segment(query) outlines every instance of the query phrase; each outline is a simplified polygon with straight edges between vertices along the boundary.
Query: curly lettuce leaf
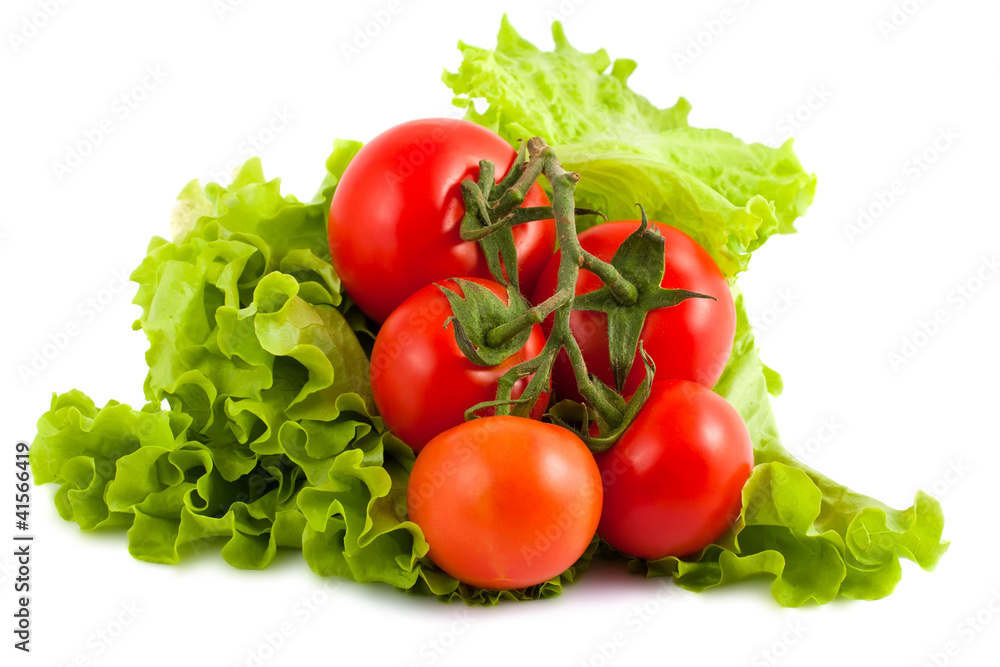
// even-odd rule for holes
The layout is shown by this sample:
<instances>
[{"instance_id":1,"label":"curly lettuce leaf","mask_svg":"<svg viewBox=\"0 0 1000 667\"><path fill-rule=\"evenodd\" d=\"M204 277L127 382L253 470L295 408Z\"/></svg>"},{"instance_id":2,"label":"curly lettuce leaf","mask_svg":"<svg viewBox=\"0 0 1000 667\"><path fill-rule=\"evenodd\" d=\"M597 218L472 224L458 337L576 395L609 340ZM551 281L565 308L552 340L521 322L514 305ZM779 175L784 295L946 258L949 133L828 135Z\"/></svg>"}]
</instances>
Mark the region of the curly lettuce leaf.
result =
<instances>
[{"instance_id":1,"label":"curly lettuce leaf","mask_svg":"<svg viewBox=\"0 0 1000 667\"><path fill-rule=\"evenodd\" d=\"M795 232L794 222L811 204L816 179L804 172L788 141L780 149L745 143L723 131L690 127L687 120L690 105L682 98L671 108L661 110L627 86L636 63L622 59L611 61L604 49L587 55L570 46L559 23L553 24L554 51L543 52L519 36L504 18L495 50L459 44L464 59L456 72L443 75L469 119L493 129L512 142L538 135L552 145L564 166L582 175L576 190L578 205L599 209L612 218L635 218L634 203L643 203L649 216L684 230L707 249L728 277L746 269L750 255L772 235ZM761 363L740 293L736 289L737 333L729 363L715 390L736 406L751 432L757 465L745 488L743 510L730 533L694 557L630 562L631 569L650 575L672 575L683 586L696 591L759 575L771 575L773 596L782 605L795 606L813 600L823 604L839 596L870 599L889 595L901 577L899 558L907 558L931 570L948 546L942 541L943 517L938 502L920 491L912 508L901 512L844 487L795 460L781 444L768 395L781 392L781 377Z\"/></svg>"},{"instance_id":2,"label":"curly lettuce leaf","mask_svg":"<svg viewBox=\"0 0 1000 667\"><path fill-rule=\"evenodd\" d=\"M691 106L682 97L672 108L660 109L628 87L628 78L637 65L628 59L611 60L603 49L587 55L570 46L559 22L552 24L555 49L545 53L522 38L504 17L495 50L459 44L463 59L456 73L444 73L444 82L456 93L455 104L466 109L468 119L491 128L512 143L539 135L553 146L563 166L582 175L576 190L577 205L601 210L612 219L635 219L635 203L642 203L650 217L683 230L705 247L728 277L747 268L750 254L774 234L795 232L793 221L804 213L814 197L815 177L804 172L789 141L777 149L758 144L747 144L721 130L694 128L686 121ZM485 111L477 112L475 101L486 102ZM580 218L581 229L595 219Z\"/></svg>"},{"instance_id":3,"label":"curly lettuce leaf","mask_svg":"<svg viewBox=\"0 0 1000 667\"><path fill-rule=\"evenodd\" d=\"M374 339L374 327L343 294L326 245L326 218L335 185L361 144L338 141L327 163L327 175L315 199L307 205L281 193L278 180L266 181L256 159L242 166L230 187L192 182L181 191L173 219L175 240L153 239L146 257L131 277L140 285L135 301L143 310L135 325L148 336L146 403L139 411L113 401L100 408L78 390L54 396L49 411L42 416L29 455L36 482L58 484L55 500L60 515L87 530L115 527L127 529L130 553L139 560L171 564L209 542L221 542L221 557L237 568L264 568L274 560L278 548L301 549L308 566L319 575L387 583L400 589L478 604L495 604L504 599L534 599L555 595L582 570L597 544L565 574L526 590L499 592L464 586L427 560L428 546L419 528L406 517L405 489L413 462L413 450L388 433L373 407L365 342Z\"/></svg>"},{"instance_id":4,"label":"curly lettuce leaf","mask_svg":"<svg viewBox=\"0 0 1000 667\"><path fill-rule=\"evenodd\" d=\"M239 568L261 568L272 562L279 547L299 549L313 571L479 605L551 597L577 578L603 546L596 538L574 567L545 583L517 591L491 591L463 585L430 563L423 533L406 517L405 490L413 452L388 433L373 409L366 364L376 328L342 293L326 244L326 218L336 185L360 143L337 141L319 191L309 204L281 194L278 180L265 181L257 159L244 164L229 187L191 182L182 192L172 220L173 242L155 238L143 263L134 272L142 314L135 324L149 339L146 404L140 411L112 401L100 409L79 391L56 395L28 454L37 483L57 483L55 502L62 517L88 529L127 527L130 551L137 559L176 564L185 550L221 540L224 560ZM521 39L505 21L496 52L462 45L464 60L457 74L444 76L474 120L494 127L510 140L538 134L555 146L565 165L582 173L579 203L618 217L634 217L632 203L642 201L652 215L695 236L730 276L745 268L750 254L774 233L788 233L811 201L815 180L803 172L788 143L778 149L746 144L721 131L690 128L686 100L661 111L626 86L634 63L573 50L555 24L556 51L545 54ZM671 575L685 588L701 590L763 574L773 577L773 597L788 607L843 596L869 599L888 595L899 581L901 556L931 570L946 549L940 505L920 492L911 508L900 512L845 488L793 459L780 443L768 396L780 392L780 377L761 363L739 291L737 334L731 359L716 390L738 408L752 435L757 466L744 490L744 508L730 533L692 558L629 562L632 569L650 575ZM471 102L482 97L490 104L478 115Z\"/></svg>"},{"instance_id":5,"label":"curly lettuce leaf","mask_svg":"<svg viewBox=\"0 0 1000 667\"><path fill-rule=\"evenodd\" d=\"M428 547L421 530L406 517L405 489L413 458L412 450L385 431L380 419L370 414L358 394L344 393L335 400L337 419L285 421L279 429L280 454L258 456L250 472L230 481L216 467L217 451L200 440L192 418L178 409L166 410L151 402L138 411L113 401L99 409L82 393L75 390L53 397L50 410L41 417L29 457L37 484L57 482L56 504L61 516L85 529L127 528L130 552L136 559L163 564L178 564L186 550L200 549L208 541L221 541L221 555L232 567L261 569L273 562L279 547L301 549L308 566L321 576L342 576L361 582L382 582L415 593L481 605L553 597L581 575L597 548L597 538L578 562L561 575L531 588L499 592L467 586L439 570L426 557Z\"/></svg>"},{"instance_id":6,"label":"curly lettuce leaf","mask_svg":"<svg viewBox=\"0 0 1000 667\"><path fill-rule=\"evenodd\" d=\"M88 530L108 526L127 526L132 555L151 562L176 563L184 546L222 538L222 557L237 567L263 568L273 560L277 547L305 548L310 566L320 571L321 557L312 558L305 489L334 489L337 500L330 519L348 524L341 556L368 566L345 573L355 578L400 583L427 551L420 531L396 511L391 520L371 521L387 503L389 470L408 470L413 453L397 441L390 447L382 443L388 436L372 405L367 355L344 314L339 279L329 260L325 219L328 202L305 203L281 194L279 180L265 181L258 159L241 167L231 186L189 184L181 193L174 217L175 240L153 239L146 258L133 273L142 313L135 324L149 338L145 392L149 403L138 411L113 402L100 409L77 391L54 397L29 454L38 483L57 482L56 502L62 516ZM327 196L357 148L349 142L338 142L328 163ZM359 550L389 540L400 553L382 562L369 562Z\"/></svg>"},{"instance_id":7,"label":"curly lettuce leaf","mask_svg":"<svg viewBox=\"0 0 1000 667\"><path fill-rule=\"evenodd\" d=\"M731 359L715 390L738 409L749 429L753 441L756 467L743 490L743 509L731 532L695 556L682 559L670 557L654 561L632 560L629 567L648 576L672 575L682 587L698 591L760 575L773 576L772 595L783 606L799 606L811 600L823 604L839 596L860 599L875 599L889 596L901 579L900 558L907 558L926 570L933 570L949 544L942 541L944 518L938 501L919 490L911 508L900 511L845 487L796 460L781 444L768 394L778 392L759 356L740 292L736 288L737 331Z\"/></svg>"}]
</instances>

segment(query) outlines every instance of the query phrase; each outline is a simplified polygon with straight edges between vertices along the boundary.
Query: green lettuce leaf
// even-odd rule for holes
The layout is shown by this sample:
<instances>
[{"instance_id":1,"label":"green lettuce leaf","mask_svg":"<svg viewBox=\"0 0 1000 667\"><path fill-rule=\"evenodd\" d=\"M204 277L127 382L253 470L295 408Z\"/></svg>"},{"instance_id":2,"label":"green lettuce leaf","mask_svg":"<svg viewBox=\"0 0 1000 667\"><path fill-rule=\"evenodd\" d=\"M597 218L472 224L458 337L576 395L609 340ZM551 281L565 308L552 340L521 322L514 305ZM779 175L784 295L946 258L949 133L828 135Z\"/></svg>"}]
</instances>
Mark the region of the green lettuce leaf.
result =
<instances>
[{"instance_id":1,"label":"green lettuce leaf","mask_svg":"<svg viewBox=\"0 0 1000 667\"><path fill-rule=\"evenodd\" d=\"M577 205L601 210L611 218L636 218L634 203L642 203L650 217L671 224L697 239L730 278L747 267L750 255L774 234L795 232L793 223L811 203L816 179L802 170L789 141L777 149L742 142L726 132L689 127L687 120L690 105L682 97L672 108L660 109L627 87L635 62L621 59L612 62L604 50L583 54L569 44L559 23L553 24L554 51L543 52L519 36L504 18L494 51L460 43L463 59L457 71L443 75L469 119L493 129L512 142L538 135L552 145L564 166L582 175L576 190ZM744 508L730 533L695 557L630 562L631 569L650 575L671 575L685 588L700 590L758 575L773 576L772 594L779 603L792 607L813 600L822 604L839 596L870 599L888 595L899 581L901 556L931 570L948 546L941 541L943 518L938 501L919 491L912 508L899 512L872 498L855 493L795 460L781 444L768 395L781 393L781 376L761 363L739 289L734 287L738 322L732 355L715 390L738 409L752 435L757 465L743 492Z\"/></svg>"},{"instance_id":2,"label":"green lettuce leaf","mask_svg":"<svg viewBox=\"0 0 1000 667\"><path fill-rule=\"evenodd\" d=\"M138 411L112 401L101 409L76 390L56 397L42 419L29 455L38 483L57 482L56 504L62 516L88 530L109 526L128 526L130 552L138 559L175 564L186 546L222 538L222 556L236 567L259 568L271 563L278 547L306 548L310 567L322 569L321 559L312 557L305 489L335 489L339 504L330 513L348 525L342 556L369 565L347 573L357 579L395 583L414 575L415 562L427 552L423 537L393 503L394 519L372 522L370 513L387 505L389 470L408 470L413 453L397 441L387 447L385 426L374 414L367 355L344 314L339 279L330 263L325 230L326 202L305 204L281 194L279 180L265 181L258 160L250 160L239 171L230 187L192 182L181 193L174 217L175 241L153 239L146 258L132 274L142 312L135 325L149 338L145 392L149 403ZM406 555L373 565L360 555L366 541L393 540ZM328 192L357 149L354 144L338 143L329 162Z\"/></svg>"},{"instance_id":3,"label":"green lettuce leaf","mask_svg":"<svg viewBox=\"0 0 1000 667\"><path fill-rule=\"evenodd\" d=\"M239 568L265 568L280 547L300 550L312 571L475 604L551 597L578 578L595 555L609 551L597 538L573 567L548 582L517 591L491 591L463 585L430 563L423 533L406 517L405 490L414 454L387 431L374 410L368 378L368 353L377 328L342 294L326 241L326 218L337 183L361 144L337 141L317 195L308 204L281 193L279 180L266 181L256 158L243 165L229 187L191 182L181 193L172 220L173 240L155 239L133 276L142 313L134 325L148 336L146 403L139 411L113 401L100 408L78 390L54 396L28 454L36 482L58 484L54 499L60 515L86 530L125 528L134 558L176 564L186 552L219 542L224 560ZM556 51L543 53L520 38L505 20L495 52L462 45L464 58L457 74L444 76L474 120L498 129L509 140L541 134L554 146L566 166L582 173L579 205L600 208L611 216L634 217L633 202L642 201L652 216L678 226L702 243L730 276L745 268L752 252L774 233L788 233L811 200L815 180L803 172L788 143L778 149L745 144L723 132L688 127L686 101L662 111L627 88L634 62L573 50L555 24ZM921 492L911 508L900 512L837 484L793 459L780 442L768 395L781 392L780 376L761 363L740 292L736 290L738 324L732 355L716 390L737 408L751 432L757 465L744 490L744 507L731 532L692 558L629 562L630 569L649 575L671 575L685 588L701 590L759 575L771 576L773 596L783 605L888 595L899 581L901 556L931 570L946 550L940 506ZM480 97L489 103L482 115L470 105Z\"/></svg>"},{"instance_id":4,"label":"green lettuce leaf","mask_svg":"<svg viewBox=\"0 0 1000 667\"><path fill-rule=\"evenodd\" d=\"M759 356L740 290L736 289L737 331L731 359L714 390L738 409L750 432L754 447L756 467L743 490L743 509L731 532L695 556L682 559L670 557L655 561L632 560L629 569L651 576L671 574L682 587L698 591L760 575L773 576L772 595L783 606L799 606L811 600L823 604L837 597L875 599L889 595L901 579L900 558L910 559L926 570L933 570L949 544L942 541L944 518L938 501L918 490L913 506L902 512L843 486L796 460L781 443L768 395L778 391L769 381Z\"/></svg>"},{"instance_id":5,"label":"green lettuce leaf","mask_svg":"<svg viewBox=\"0 0 1000 667\"><path fill-rule=\"evenodd\" d=\"M360 582L382 582L408 591L481 604L550 597L579 575L596 548L596 540L578 564L548 582L519 591L489 591L460 584L426 559L428 547L420 529L406 518L405 490L413 460L413 450L388 433L373 407L366 350L376 328L343 294L326 245L326 218L336 183L361 144L338 141L327 163L327 175L315 199L307 205L281 193L278 180L266 181L257 159L244 164L229 187L191 182L182 191L173 218L174 242L156 238L131 278L140 285L135 300L143 312L134 325L148 336L146 403L139 411L113 401L100 408L78 390L54 396L49 411L42 416L29 455L36 483L58 483L55 501L60 515L85 529L127 528L130 553L139 560L177 564L186 552L220 542L222 558L237 568L264 568L274 560L278 547L301 549L308 566L322 576L344 576Z\"/></svg>"},{"instance_id":6,"label":"green lettuce leaf","mask_svg":"<svg viewBox=\"0 0 1000 667\"><path fill-rule=\"evenodd\" d=\"M467 118L491 128L513 143L540 135L554 148L564 167L582 175L576 190L577 205L600 210L612 219L636 219L635 203L643 204L650 218L675 226L692 236L709 251L727 277L746 269L750 254L775 233L792 233L794 220L805 212L814 197L815 177L804 172L789 141L777 149L758 144L747 144L721 130L693 128L686 122L690 106L682 97L672 108L660 109L628 88L627 80L637 64L624 58L612 62L603 49L587 55L570 46L559 23L552 24L555 51L543 52L521 37L504 17L494 51L459 43L464 58L456 73L445 73L443 79L456 95L455 104L467 109ZM581 229L597 219L580 217ZM476 100L487 104L482 112L476 111Z\"/></svg>"}]
</instances>

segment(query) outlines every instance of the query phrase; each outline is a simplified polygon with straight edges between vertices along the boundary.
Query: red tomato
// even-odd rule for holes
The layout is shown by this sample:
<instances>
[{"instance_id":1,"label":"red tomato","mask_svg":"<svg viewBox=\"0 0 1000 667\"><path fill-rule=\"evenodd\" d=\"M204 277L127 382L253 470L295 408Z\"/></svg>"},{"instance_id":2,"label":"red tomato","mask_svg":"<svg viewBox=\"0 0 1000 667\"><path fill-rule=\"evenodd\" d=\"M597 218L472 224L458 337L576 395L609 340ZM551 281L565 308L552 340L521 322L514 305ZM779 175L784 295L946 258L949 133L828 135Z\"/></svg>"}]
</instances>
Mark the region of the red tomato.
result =
<instances>
[{"instance_id":1,"label":"red tomato","mask_svg":"<svg viewBox=\"0 0 1000 667\"><path fill-rule=\"evenodd\" d=\"M734 338L736 321L734 304L728 283L714 261L700 245L681 231L661 223L651 222L665 238L666 265L661 287L685 289L713 296L718 300L692 298L672 307L650 311L640 334L643 345L656 364L656 379L686 379L712 388L720 377L729 358ZM607 318L603 312L575 311L571 317L571 329L581 348L588 370L610 386L614 386L607 336ZM619 246L638 226L638 221L615 221L597 225L578 235L582 247L602 260L610 262ZM559 355L553 371L553 387L558 397L580 400L571 366L564 352ZM555 254L540 276L533 298L536 305L556 292L559 253ZM628 397L637 389L644 376L644 368L638 352L622 392ZM594 291L604 284L589 271L581 271L575 292L579 295ZM542 325L547 335L551 329L551 318Z\"/></svg>"},{"instance_id":2,"label":"red tomato","mask_svg":"<svg viewBox=\"0 0 1000 667\"><path fill-rule=\"evenodd\" d=\"M455 341L453 324L445 322L453 313L446 297L435 285L428 285L405 300L388 318L378 332L372 353L370 369L374 399L379 412L392 432L418 452L436 435L465 421L464 412L477 403L495 399L498 379L507 370L538 355L546 343L540 327L535 325L526 343L519 352L498 365L490 367L477 366L466 358ZM494 281L475 278L467 279L487 287L506 302L506 289ZM543 393L531 413L535 419L541 418L548 404L549 393ZM530 378L523 378L515 384L512 395L515 399L521 395ZM449 280L440 284L462 293L457 283Z\"/></svg>"},{"instance_id":3,"label":"red tomato","mask_svg":"<svg viewBox=\"0 0 1000 667\"><path fill-rule=\"evenodd\" d=\"M672 556L682 557L697 552L722 535L740 514L742 489L753 467L753 451L750 436L738 412L723 398L704 386L687 381L670 380L654 383L649 397L635 420L611 449L596 456L604 488L604 508L598 532L611 546L629 555L650 559Z\"/></svg>"},{"instance_id":4,"label":"red tomato","mask_svg":"<svg viewBox=\"0 0 1000 667\"><path fill-rule=\"evenodd\" d=\"M507 172L517 153L497 134L468 121L439 118L405 122L384 132L363 147L350 163L338 185L332 201L328 227L332 260L348 294L365 313L380 323L407 297L432 282L460 276L492 277L478 243L461 241L458 230L465 210L459 183L466 179L478 179L478 161L488 159L495 163L497 181ZM537 277L554 250L556 234L553 219L522 224L513 228L522 292L530 294ZM537 183L528 191L524 206L544 206L550 203Z\"/></svg>"},{"instance_id":5,"label":"red tomato","mask_svg":"<svg viewBox=\"0 0 1000 667\"><path fill-rule=\"evenodd\" d=\"M539 584L565 571L583 554L592 539L600 518L602 498L601 479L593 457L581 440L565 428L526 419L503 415L468 421L435 437L417 458L408 482L407 497L409 517L421 528L430 546L429 557L444 571L466 584L493 589L515 589Z\"/></svg>"}]
</instances>

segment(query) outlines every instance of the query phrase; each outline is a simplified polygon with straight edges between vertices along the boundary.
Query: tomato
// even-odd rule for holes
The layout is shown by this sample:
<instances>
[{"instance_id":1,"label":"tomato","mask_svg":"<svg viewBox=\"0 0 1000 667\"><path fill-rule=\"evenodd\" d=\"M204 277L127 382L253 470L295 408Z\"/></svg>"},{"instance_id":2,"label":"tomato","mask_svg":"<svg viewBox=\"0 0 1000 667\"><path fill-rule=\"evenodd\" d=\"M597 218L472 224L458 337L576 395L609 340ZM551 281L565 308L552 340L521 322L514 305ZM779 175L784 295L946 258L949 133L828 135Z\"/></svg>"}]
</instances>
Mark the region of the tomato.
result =
<instances>
[{"instance_id":1,"label":"tomato","mask_svg":"<svg viewBox=\"0 0 1000 667\"><path fill-rule=\"evenodd\" d=\"M380 134L358 152L344 172L332 200L328 228L332 261L348 294L367 315L381 323L405 298L432 282L460 276L492 277L478 243L462 241L458 233L465 208L460 187L461 180L478 178L478 161L488 159L495 163L498 182L512 164L517 153L506 141L491 131L465 120L436 118L402 123ZM523 293L530 294L538 275L554 250L556 234L553 220L541 220L514 226L513 235L518 256L519 282ZM550 202L537 183L527 193L524 206L545 206Z\"/></svg>"},{"instance_id":2,"label":"tomato","mask_svg":"<svg viewBox=\"0 0 1000 667\"><path fill-rule=\"evenodd\" d=\"M374 399L378 411L391 431L418 452L436 435L463 422L465 411L476 403L495 400L498 379L507 370L538 355L545 343L541 328L536 324L522 349L495 367L477 366L466 358L455 341L453 323L444 324L453 314L446 296L433 284L418 291L393 311L378 332L372 353L370 369ZM488 288L507 302L507 291L496 282L477 278L466 278ZM542 418L550 398L547 392L541 395L532 412L533 418ZM512 392L514 398L520 397L529 380L528 376L517 381ZM457 283L449 280L439 284L462 293Z\"/></svg>"},{"instance_id":3,"label":"tomato","mask_svg":"<svg viewBox=\"0 0 1000 667\"><path fill-rule=\"evenodd\" d=\"M689 381L669 380L654 383L649 397L636 418L612 448L595 456L600 469L604 488L604 509L597 533L612 546L629 555L650 559L672 556L683 557L699 551L722 535L740 514L741 492L753 466L753 451L750 436L738 412L723 398L704 386Z\"/></svg>"},{"instance_id":4,"label":"tomato","mask_svg":"<svg viewBox=\"0 0 1000 667\"><path fill-rule=\"evenodd\" d=\"M435 437L417 458L406 489L409 516L422 530L430 546L429 558L448 574L465 583L490 589L512 589L535 585L562 573L584 553L597 528L603 500L599 471L592 455L580 439L562 427L517 417L493 416L466 422Z\"/></svg>"},{"instance_id":5,"label":"tomato","mask_svg":"<svg viewBox=\"0 0 1000 667\"><path fill-rule=\"evenodd\" d=\"M640 335L645 349L656 363L656 379L686 379L713 388L728 361L734 338L736 319L732 294L726 279L708 253L696 242L681 231L661 223L651 222L664 237L666 265L661 287L685 289L712 296L717 300L692 298L672 307L653 310L648 313ZM614 386L607 336L607 318L604 312L574 311L571 317L571 330L581 348L588 370L610 386ZM581 247L603 260L610 262L619 246L638 226L638 221L615 221L597 225L579 234ZM553 371L553 387L558 397L580 400L571 366L564 352L558 358ZM556 253L542 272L533 296L536 305L557 290L559 253ZM635 392L644 376L644 368L638 352L623 389L626 396ZM581 271L575 292L579 295L596 290L604 284L589 271ZM551 327L551 317L543 326L547 335Z\"/></svg>"}]
</instances>

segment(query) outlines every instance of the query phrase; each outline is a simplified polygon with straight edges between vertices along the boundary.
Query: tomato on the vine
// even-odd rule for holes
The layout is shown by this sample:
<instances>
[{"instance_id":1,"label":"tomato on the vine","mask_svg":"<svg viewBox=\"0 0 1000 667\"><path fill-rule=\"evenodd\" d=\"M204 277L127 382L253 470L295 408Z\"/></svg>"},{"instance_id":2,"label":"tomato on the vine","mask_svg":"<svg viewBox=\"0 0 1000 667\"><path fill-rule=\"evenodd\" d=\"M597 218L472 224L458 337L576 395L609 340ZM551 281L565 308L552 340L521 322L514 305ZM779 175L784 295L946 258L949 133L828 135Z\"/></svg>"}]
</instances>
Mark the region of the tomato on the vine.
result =
<instances>
[{"instance_id":1,"label":"tomato on the vine","mask_svg":"<svg viewBox=\"0 0 1000 667\"><path fill-rule=\"evenodd\" d=\"M598 532L611 546L629 555L650 559L672 556L683 557L699 551L722 535L740 514L742 489L753 467L753 449L748 431L738 412L722 397L702 385L687 381L670 380L653 383L650 395L636 418L615 445L596 456L604 488L604 506Z\"/></svg>"},{"instance_id":2,"label":"tomato on the vine","mask_svg":"<svg viewBox=\"0 0 1000 667\"><path fill-rule=\"evenodd\" d=\"M431 560L450 575L467 584L492 589L513 589L539 584L565 571L585 552L597 528L602 506L601 480L594 458L580 439L562 427L517 417L496 416L468 421L435 437L417 458L408 482L407 501L410 518L421 528L429 544Z\"/></svg>"},{"instance_id":3,"label":"tomato on the vine","mask_svg":"<svg viewBox=\"0 0 1000 667\"><path fill-rule=\"evenodd\" d=\"M465 209L460 184L465 179L478 179L480 160L487 159L496 164L496 181L500 180L512 164L517 153L504 139L487 129L465 120L438 118L406 122L383 132L362 148L346 168L332 199L328 228L332 260L347 293L368 316L381 323L406 297L432 282L460 276L492 278L484 256L477 243L462 241L458 232ZM541 271L555 247L555 222L550 219L519 224L512 229L518 260L519 283L523 292L530 294ZM534 183L525 197L523 206L546 206L549 202L541 187Z\"/></svg>"},{"instance_id":4,"label":"tomato on the vine","mask_svg":"<svg viewBox=\"0 0 1000 667\"><path fill-rule=\"evenodd\" d=\"M660 287L683 289L712 296L716 299L690 298L675 306L653 310L648 313L640 335L644 348L656 364L656 379L678 379L691 380L712 388L718 380L729 357L734 338L736 321L734 304L730 287L717 265L700 245L680 230L658 222L651 222L665 239L665 271ZM574 311L571 316L571 330L581 349L588 370L609 386L614 386L608 341L607 318L604 312ZM596 225L578 235L582 248L609 263L622 242L638 228L638 221L614 221ZM572 368L565 353L560 353L553 370L553 388L558 397L580 400ZM542 272L533 295L533 302L537 304L554 294L558 287L558 267L560 254L556 253ZM638 351L623 388L623 395L629 396L637 389L645 373ZM582 269L574 293L580 295L599 289L603 284L597 276ZM542 325L548 335L551 325L551 317Z\"/></svg>"},{"instance_id":5,"label":"tomato on the vine","mask_svg":"<svg viewBox=\"0 0 1000 667\"><path fill-rule=\"evenodd\" d=\"M525 345L519 351L496 366L478 366L466 358L456 342L453 322L444 323L453 315L449 302L437 285L428 285L404 301L386 320L378 332L371 357L370 374L376 408L390 430L417 452L436 435L463 422L466 410L477 403L495 400L499 377L512 367L537 356L545 344L540 326L534 325ZM496 282L477 278L465 278L488 288L506 303L507 291ZM532 417L540 419L548 404L549 394L544 391L533 408ZM512 398L520 397L531 377L524 377L515 382ZM462 289L457 282L449 280L439 284L462 294ZM480 415L490 415L490 410L483 410Z\"/></svg>"}]
</instances>

